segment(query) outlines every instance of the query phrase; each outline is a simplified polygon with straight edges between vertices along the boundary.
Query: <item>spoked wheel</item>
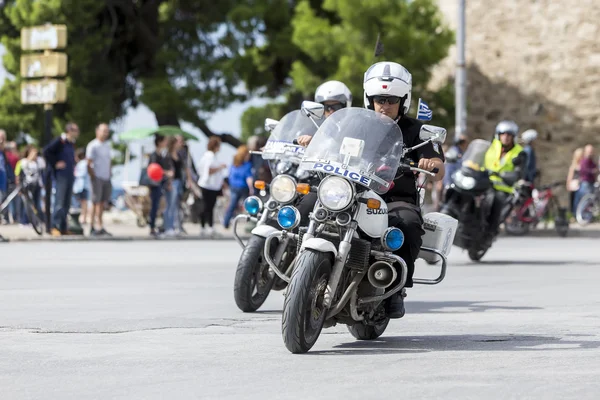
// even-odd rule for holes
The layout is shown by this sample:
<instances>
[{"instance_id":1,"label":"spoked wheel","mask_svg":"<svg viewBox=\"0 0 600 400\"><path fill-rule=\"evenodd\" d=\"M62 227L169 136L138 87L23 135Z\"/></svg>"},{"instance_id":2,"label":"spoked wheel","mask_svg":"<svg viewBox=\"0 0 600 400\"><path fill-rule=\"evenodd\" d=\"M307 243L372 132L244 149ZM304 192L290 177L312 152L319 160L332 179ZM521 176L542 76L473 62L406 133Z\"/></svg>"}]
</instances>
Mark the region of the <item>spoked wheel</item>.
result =
<instances>
[{"instance_id":1,"label":"spoked wheel","mask_svg":"<svg viewBox=\"0 0 600 400\"><path fill-rule=\"evenodd\" d=\"M249 240L241 255L236 272L234 284L234 297L236 304L241 311L248 312L256 311L264 302L268 296L275 280L275 274L269 268L263 254L266 239L259 236L253 235ZM271 246L271 255L275 248L277 246Z\"/></svg>"},{"instance_id":2,"label":"spoked wheel","mask_svg":"<svg viewBox=\"0 0 600 400\"><path fill-rule=\"evenodd\" d=\"M577 207L576 212L576 218L578 223L583 226L587 225L593 221L595 217L599 213L598 206L595 201L595 194L586 194L580 201Z\"/></svg>"},{"instance_id":3,"label":"spoked wheel","mask_svg":"<svg viewBox=\"0 0 600 400\"><path fill-rule=\"evenodd\" d=\"M517 211L513 211L506 220L504 226L505 224L505 231L508 235L515 236L523 236L529 232L529 224L525 222L520 220Z\"/></svg>"},{"instance_id":4,"label":"spoked wheel","mask_svg":"<svg viewBox=\"0 0 600 400\"><path fill-rule=\"evenodd\" d=\"M324 305L324 298L332 268L331 255L310 250L305 250L298 259L285 298L282 321L282 334L285 345L291 353L306 353L312 348L320 335L327 313L327 309Z\"/></svg>"},{"instance_id":5,"label":"spoked wheel","mask_svg":"<svg viewBox=\"0 0 600 400\"><path fill-rule=\"evenodd\" d=\"M26 213L27 217L35 232L40 236L43 234L44 228L43 216L38 212L32 200L27 199L23 202L26 204Z\"/></svg>"},{"instance_id":6,"label":"spoked wheel","mask_svg":"<svg viewBox=\"0 0 600 400\"><path fill-rule=\"evenodd\" d=\"M473 261L480 261L487 251L487 249L483 249L473 248L468 250L468 254L469 258Z\"/></svg>"}]
</instances>

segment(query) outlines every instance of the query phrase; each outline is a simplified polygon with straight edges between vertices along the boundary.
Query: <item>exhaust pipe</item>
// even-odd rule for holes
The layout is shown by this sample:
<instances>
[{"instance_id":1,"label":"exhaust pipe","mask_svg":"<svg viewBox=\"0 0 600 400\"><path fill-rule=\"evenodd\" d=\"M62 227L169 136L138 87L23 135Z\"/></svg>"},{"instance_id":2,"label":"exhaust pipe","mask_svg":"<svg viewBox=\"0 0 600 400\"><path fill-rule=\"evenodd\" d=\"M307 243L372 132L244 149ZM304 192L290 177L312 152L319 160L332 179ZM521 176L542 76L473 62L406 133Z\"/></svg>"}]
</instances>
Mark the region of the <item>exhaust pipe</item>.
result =
<instances>
[{"instance_id":1,"label":"exhaust pipe","mask_svg":"<svg viewBox=\"0 0 600 400\"><path fill-rule=\"evenodd\" d=\"M383 289L387 288L393 284L397 277L397 273L395 268L389 263L384 261L377 261L370 266L368 270L367 277L372 286L378 288Z\"/></svg>"}]
</instances>

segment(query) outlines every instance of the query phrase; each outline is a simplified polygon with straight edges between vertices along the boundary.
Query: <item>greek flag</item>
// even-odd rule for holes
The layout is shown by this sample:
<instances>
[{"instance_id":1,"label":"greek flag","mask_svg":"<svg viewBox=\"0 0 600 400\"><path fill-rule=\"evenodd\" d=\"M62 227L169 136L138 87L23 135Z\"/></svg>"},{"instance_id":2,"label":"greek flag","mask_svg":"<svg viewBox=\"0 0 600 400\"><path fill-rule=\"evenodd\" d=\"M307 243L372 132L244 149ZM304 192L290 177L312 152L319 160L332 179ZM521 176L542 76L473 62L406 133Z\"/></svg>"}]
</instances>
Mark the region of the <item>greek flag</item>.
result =
<instances>
[{"instance_id":1,"label":"greek flag","mask_svg":"<svg viewBox=\"0 0 600 400\"><path fill-rule=\"evenodd\" d=\"M432 118L432 112L429 108L427 104L420 98L419 99L418 106L417 119L419 120L426 121L430 121Z\"/></svg>"}]
</instances>

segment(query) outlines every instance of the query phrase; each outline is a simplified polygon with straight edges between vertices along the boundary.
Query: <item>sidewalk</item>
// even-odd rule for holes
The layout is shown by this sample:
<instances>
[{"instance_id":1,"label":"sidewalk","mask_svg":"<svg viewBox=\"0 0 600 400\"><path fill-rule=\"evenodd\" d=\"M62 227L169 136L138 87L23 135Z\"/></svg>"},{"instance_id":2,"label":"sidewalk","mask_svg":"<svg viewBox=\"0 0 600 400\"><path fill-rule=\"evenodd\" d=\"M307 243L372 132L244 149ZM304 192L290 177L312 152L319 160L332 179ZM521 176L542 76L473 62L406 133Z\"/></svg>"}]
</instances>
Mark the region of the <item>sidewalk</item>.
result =
<instances>
[{"instance_id":1,"label":"sidewalk","mask_svg":"<svg viewBox=\"0 0 600 400\"><path fill-rule=\"evenodd\" d=\"M6 241L12 242L29 241L96 241L100 240L107 241L148 240L234 240L232 229L226 230L220 225L215 226L216 238L200 237L200 225L188 223L184 224L184 228L187 233L177 237L153 237L149 235L149 226L139 228L136 224L136 219L134 214L128 211L106 213L104 217L105 229L112 234L112 237L93 237L89 236L90 224L83 226L85 234L68 236L53 237L45 232L42 236L37 235L30 225L23 226L19 225L0 225L0 236ZM242 237L247 237L243 224L240 224L238 228Z\"/></svg>"},{"instance_id":2,"label":"sidewalk","mask_svg":"<svg viewBox=\"0 0 600 400\"><path fill-rule=\"evenodd\" d=\"M53 237L44 232L43 236L38 236L31 226L9 225L0 225L0 236L6 241L14 242L19 241L94 241L100 240L109 241L146 240L234 240L231 229L226 230L220 225L215 226L216 238L200 237L200 224L183 224L187 234L176 237L153 237L149 235L149 227L139 228L136 224L136 219L134 213L127 211L121 212L111 212L105 214L105 229L111 233L113 237L89 237L89 224L84 227L85 235ZM583 227L571 222L567 238L600 238L600 224L593 224ZM538 229L533 230L523 237L559 237L552 223L545 229L543 224L540 224ZM246 239L249 235L245 232L244 225L240 224L238 228L242 237ZM502 231L500 236L511 237Z\"/></svg>"}]
</instances>

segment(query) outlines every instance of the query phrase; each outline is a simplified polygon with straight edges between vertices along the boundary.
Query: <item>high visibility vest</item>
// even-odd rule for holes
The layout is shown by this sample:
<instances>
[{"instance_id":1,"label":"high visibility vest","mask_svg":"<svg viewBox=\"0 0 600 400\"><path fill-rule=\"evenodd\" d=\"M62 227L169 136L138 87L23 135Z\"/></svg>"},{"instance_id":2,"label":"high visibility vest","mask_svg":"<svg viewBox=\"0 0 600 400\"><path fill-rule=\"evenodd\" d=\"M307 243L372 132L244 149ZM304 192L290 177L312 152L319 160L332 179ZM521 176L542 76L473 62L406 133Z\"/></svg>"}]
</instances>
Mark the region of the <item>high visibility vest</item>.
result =
<instances>
[{"instance_id":1,"label":"high visibility vest","mask_svg":"<svg viewBox=\"0 0 600 400\"><path fill-rule=\"evenodd\" d=\"M516 169L512 161L512 160L520 154L523 150L522 146L515 144L513 148L506 153L501 158L502 150L502 145L499 139L495 139L486 153L484 166L486 170L498 173L499 174L505 172L512 172ZM494 185L494 189L505 192L510 193L513 191L512 187L505 185L501 178L496 176L491 176L490 178Z\"/></svg>"}]
</instances>

